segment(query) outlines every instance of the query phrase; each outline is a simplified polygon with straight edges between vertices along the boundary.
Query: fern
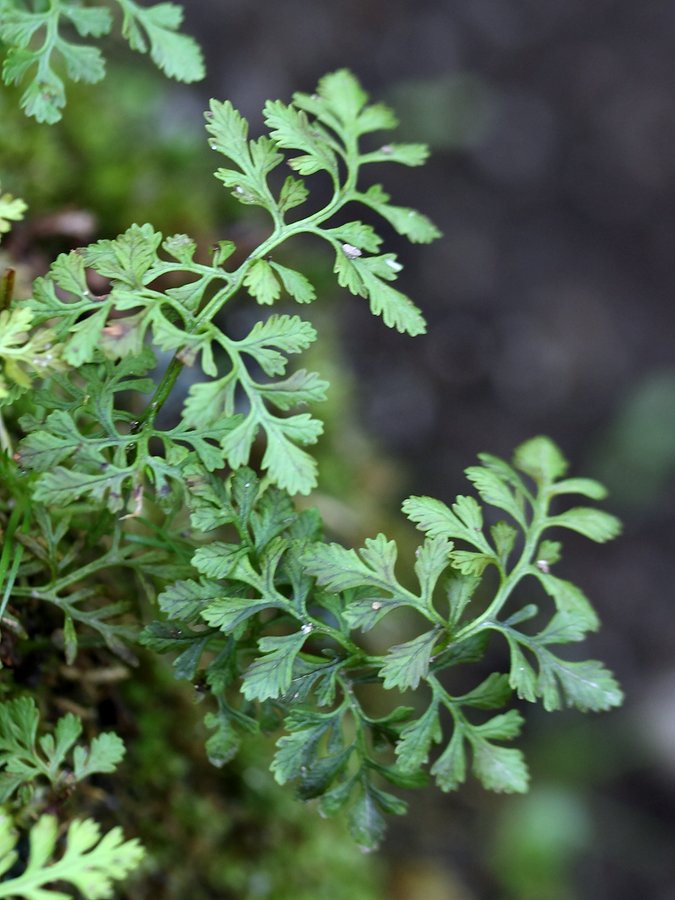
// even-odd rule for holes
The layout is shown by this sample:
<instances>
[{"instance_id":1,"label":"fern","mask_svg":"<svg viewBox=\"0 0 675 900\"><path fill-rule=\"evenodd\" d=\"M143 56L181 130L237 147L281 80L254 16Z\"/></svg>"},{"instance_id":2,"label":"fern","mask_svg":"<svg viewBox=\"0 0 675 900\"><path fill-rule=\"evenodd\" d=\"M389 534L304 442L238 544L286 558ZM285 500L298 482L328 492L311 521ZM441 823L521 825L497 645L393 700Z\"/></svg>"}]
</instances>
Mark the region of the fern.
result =
<instances>
[{"instance_id":1,"label":"fern","mask_svg":"<svg viewBox=\"0 0 675 900\"><path fill-rule=\"evenodd\" d=\"M70 822L63 847L57 816L44 814L24 835L22 826L16 827L9 811L11 797L18 792L25 807L30 794L34 806L46 802L38 796L40 782L49 782L52 801L62 799L73 790L77 783L93 774L113 772L123 756L124 748L120 739L112 733L103 733L94 738L88 748L77 743L82 731L82 724L79 718L70 713L59 719L52 731L38 737L39 715L34 699L21 697L3 703L0 708L0 802L6 805L0 808L0 897L24 897L30 900L54 900L71 896L51 886L54 882L67 883L91 899L113 897L113 882L124 879L141 861L145 852L136 838L125 842L120 828L114 828L102 837L99 825L91 820ZM29 847L28 860L20 873L15 873L19 863L18 842L27 839ZM13 799L13 806L22 806L21 801Z\"/></svg>"},{"instance_id":2,"label":"fern","mask_svg":"<svg viewBox=\"0 0 675 900\"><path fill-rule=\"evenodd\" d=\"M11 818L0 812L0 897L25 898L29 900L66 900L73 895L50 886L55 882L64 883L76 890L87 900L102 900L113 897L114 883L123 879L140 864L145 853L136 839L124 841L121 829L116 827L102 836L98 824L91 820L74 820L70 823L65 840L65 848L57 857L58 824L55 816L43 815L28 833L30 851L26 868L18 875L11 874L18 859L17 845L20 834L13 828Z\"/></svg>"},{"instance_id":3,"label":"fern","mask_svg":"<svg viewBox=\"0 0 675 900\"><path fill-rule=\"evenodd\" d=\"M216 173L242 202L263 204L271 216L271 233L235 270L224 267L237 248L230 242L220 242L208 264L195 261L196 243L184 234L164 239L151 225L133 226L115 240L102 240L80 252L60 256L46 279L38 279L28 306L35 324L51 323L61 361L86 373L86 400L52 417L46 430L36 429L18 450L23 466L47 472L38 481L36 500L66 505L82 498L106 499L111 511L121 509L129 492L150 482L157 493L180 494L185 465L196 457L208 471L248 464L258 434L264 435L266 448L262 464L276 484L292 493L309 493L316 484L316 463L304 448L315 443L322 431L321 422L297 408L324 400L327 382L302 368L287 376L288 358L305 350L317 337L314 328L298 316L274 314L255 323L248 335L234 340L215 323L218 312L242 289L263 306L273 303L285 291L300 304L314 300L315 292L306 277L269 256L293 237L308 235L322 239L330 247L339 284L368 299L372 310L390 326L415 336L425 330L424 320L410 299L391 285L401 268L394 255L377 253L383 241L372 227L355 220L337 225L335 217L349 204L371 205L370 192L357 188L363 166L382 160L379 154L359 150L358 139L362 133L394 124L391 112L369 104L352 74L342 71L323 78L313 98L297 94L293 104L269 103L264 112L271 136L248 141L248 125L230 103L213 103L207 126L213 145L235 168L220 169ZM285 148L302 151L288 162L302 173L327 170L334 184L333 196L326 204L288 222L288 210L311 199L305 183L289 175L275 194L268 183L268 175L282 163ZM142 377L155 366L155 357L144 349L149 342L155 349L176 354L140 421L111 406L114 391L123 389L147 392L149 382ZM191 386L179 426L162 432L153 425L182 368L188 365L208 378ZM439 234L422 214L378 200L378 212L392 221L406 213L396 230L412 240L429 241ZM391 145L384 156L390 161L417 165L427 155L423 145ZM110 281L112 290L104 297L91 296L86 277L87 268ZM158 279L180 279L180 285L161 289ZM149 449L159 439L166 452L160 457ZM345 109L336 98L344 95L352 99Z\"/></svg>"},{"instance_id":4,"label":"fern","mask_svg":"<svg viewBox=\"0 0 675 900\"><path fill-rule=\"evenodd\" d=\"M0 803L5 803L21 786L32 785L40 779L48 780L53 791L57 793L94 773L113 772L125 752L122 742L114 733L104 733L94 738L89 749L76 743L82 732L82 723L78 717L70 713L58 720L52 733L38 737L39 713L32 697L23 697L4 702L0 708Z\"/></svg>"},{"instance_id":5,"label":"fern","mask_svg":"<svg viewBox=\"0 0 675 900\"><path fill-rule=\"evenodd\" d=\"M80 42L80 38L99 38L108 34L114 25L109 3L83 6L78 0L53 0L47 4L17 0L0 0L0 42L7 46L1 77L6 85L28 83L21 97L21 107L39 122L52 123L59 121L66 102L65 84L62 75L75 82L96 83L105 77L105 62L99 48ZM154 63L168 76L184 82L199 81L204 75L202 54L194 40L178 32L183 16L182 8L176 4L163 2L146 8L130 0L114 0L113 4L122 14L122 34L133 50L143 53L149 52Z\"/></svg>"},{"instance_id":6,"label":"fern","mask_svg":"<svg viewBox=\"0 0 675 900\"><path fill-rule=\"evenodd\" d=\"M64 369L58 350L54 345L54 336L50 329L44 327L31 335L30 329L33 321L33 315L30 310L22 308L0 310L0 407L17 397L19 393L29 389L37 376L41 377Z\"/></svg>"},{"instance_id":7,"label":"fern","mask_svg":"<svg viewBox=\"0 0 675 900\"><path fill-rule=\"evenodd\" d=\"M11 229L11 223L22 219L27 208L27 204L22 199L13 197L10 193L2 193L0 189L0 237Z\"/></svg>"},{"instance_id":8,"label":"fern","mask_svg":"<svg viewBox=\"0 0 675 900\"><path fill-rule=\"evenodd\" d=\"M430 497L410 497L402 511L425 534L414 561L415 587L397 574L399 547L381 533L356 550L325 541L319 513L296 507L294 497L317 487L317 464L310 450L323 430L313 411L329 389L323 377L294 364L318 336L303 316L267 310L283 297L303 306L317 299L307 275L287 265L286 244L299 236L322 243L339 286L365 301L386 326L415 337L427 329L421 311L394 285L402 267L374 226L354 217L378 215L403 238L424 244L439 236L434 224L418 211L392 204L383 186L367 181L371 164L422 165L428 152L423 144L384 143L376 150L371 134L395 126L393 112L369 99L353 75L344 69L321 78L316 92L265 104L266 135L251 139L247 120L228 102L212 101L206 124L211 146L224 160L215 175L240 203L264 209L269 229L244 260L233 243L224 239L205 257L187 234L165 236L149 224L133 225L120 235L58 257L47 276L36 280L31 297L2 311L0 342L4 400L24 437L4 439L0 509L5 542L0 557L1 618L20 634L22 611L36 604L55 615L66 660L72 663L83 647L103 645L133 665L135 640L143 619L139 593L158 603L139 643L155 652L172 654L175 674L210 695L206 752L215 766L227 764L248 732L278 732L272 771L279 784L293 782L301 799L314 800L325 816L346 812L354 839L366 849L380 843L387 815L404 813L407 805L395 792L434 780L442 791L455 790L471 771L487 790L522 793L529 783L526 761L516 742L524 720L514 698L553 709L608 710L621 703L621 688L600 661L569 661L558 650L597 629L598 617L582 590L552 571L560 559L559 531L567 528L601 544L620 531L615 517L587 505L557 508L570 494L601 501L605 490L591 479L565 477L567 463L553 442L541 436L519 446L510 462L486 454L466 473L477 493L448 504ZM79 734L71 718L35 744L36 710L23 700L8 708L3 759L8 795L39 775L53 782ZM122 0L125 32L137 50L146 47L175 75L170 32L176 8L164 3L141 14L129 0ZM88 881L57 873L70 852L46 869L99 897L110 887L109 851L129 847L82 824L71 835L74 859L104 859ZM480 667L489 638L501 640L504 664L490 674L476 675L471 690L456 688L455 667ZM233 336L220 313L237 298L263 307L247 334ZM33 868L39 880L53 849L53 822L38 827ZM190 388L173 421L161 414L187 368ZM387 647L389 615L403 610L411 631ZM99 7L76 7L82 29L104 21ZM103 734L91 744L90 757L110 758L113 747ZM381 690L385 715L373 715L366 697ZM40 16L69 15L70 4L61 2ZM315 184L314 174L330 186L328 200ZM94 296L92 275L109 289ZM74 749L74 778L83 749Z\"/></svg>"},{"instance_id":9,"label":"fern","mask_svg":"<svg viewBox=\"0 0 675 900\"><path fill-rule=\"evenodd\" d=\"M193 523L202 529L229 523L240 537L238 543L215 541L196 551L192 562L200 576L171 586L158 598L168 623L154 623L141 639L159 652L179 651L174 664L179 676L211 685L219 709L207 721L216 731L209 748L219 763L236 753L239 732L254 728L259 719L277 718L287 733L279 739L273 770L278 782L297 781L301 798L320 797L320 808L328 815L347 807L355 839L368 848L379 843L383 830L382 814L405 812L405 803L382 789L381 782L408 787L424 782L423 770L434 744L447 742L429 770L441 790L453 790L466 779L469 752L474 774L488 790L522 793L529 783L526 763L519 749L503 745L517 738L523 721L519 711L508 707L513 695L553 710L568 706L601 712L621 704L622 694L613 676L597 661L572 662L557 656L557 645L579 640L599 626L596 614L580 589L549 571L554 563L551 543L542 537L551 529L579 530L600 543L617 535L619 521L605 512L582 506L554 515L549 507L557 495L580 493L603 496L599 483L583 479L558 480L566 464L556 447L543 437L518 447L512 464L488 455L467 471L484 504L508 509L508 519L485 528L486 508L471 496L458 497L452 507L429 497L411 497L402 508L426 534L415 560L418 589L407 588L396 578L397 545L380 534L358 551L321 541L320 522L312 512L295 513L283 494L260 483L252 471L238 470L226 488L213 480L192 481ZM490 633L505 637L511 665L458 696L451 692L445 670L481 661ZM373 630L395 609L409 608L418 623L416 636L375 656L366 648L357 633ZM360 686L368 684L401 694L424 687L427 705L419 717L411 707L398 707L383 718L371 718L360 697ZM473 598L488 568L497 572L499 585L488 608L474 611ZM537 631L522 630L549 597L554 611ZM503 611L522 582L528 603L516 613ZM501 710L486 721L472 719L473 710ZM451 731L444 739L441 711L450 713Z\"/></svg>"}]
</instances>

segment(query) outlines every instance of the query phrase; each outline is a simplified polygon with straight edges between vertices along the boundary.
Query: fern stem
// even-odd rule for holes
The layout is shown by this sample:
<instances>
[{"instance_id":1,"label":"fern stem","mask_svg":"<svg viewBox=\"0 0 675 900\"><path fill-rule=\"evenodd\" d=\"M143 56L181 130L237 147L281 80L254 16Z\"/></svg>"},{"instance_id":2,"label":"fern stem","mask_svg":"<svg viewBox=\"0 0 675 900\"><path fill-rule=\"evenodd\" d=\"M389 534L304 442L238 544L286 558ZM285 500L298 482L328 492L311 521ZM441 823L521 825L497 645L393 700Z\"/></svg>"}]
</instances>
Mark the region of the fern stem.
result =
<instances>
[{"instance_id":1,"label":"fern stem","mask_svg":"<svg viewBox=\"0 0 675 900\"><path fill-rule=\"evenodd\" d=\"M503 578L494 598L485 611L473 621L457 632L454 638L455 641L463 640L483 630L485 626L495 619L511 595L516 586L527 574L542 533L546 526L546 520L549 504L549 497L545 491L541 489L534 502L532 519L529 527L526 532L525 543L520 557L517 563L510 573Z\"/></svg>"}]
</instances>

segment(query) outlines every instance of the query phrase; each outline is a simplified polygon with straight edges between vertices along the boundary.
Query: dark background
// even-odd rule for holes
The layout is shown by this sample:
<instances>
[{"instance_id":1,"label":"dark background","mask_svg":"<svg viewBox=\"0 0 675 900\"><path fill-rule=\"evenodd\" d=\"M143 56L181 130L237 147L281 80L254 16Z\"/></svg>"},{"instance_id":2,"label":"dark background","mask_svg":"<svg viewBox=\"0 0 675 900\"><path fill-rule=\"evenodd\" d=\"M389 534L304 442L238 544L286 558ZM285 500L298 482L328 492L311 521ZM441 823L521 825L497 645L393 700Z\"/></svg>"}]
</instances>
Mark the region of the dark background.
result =
<instances>
[{"instance_id":1,"label":"dark background","mask_svg":"<svg viewBox=\"0 0 675 900\"><path fill-rule=\"evenodd\" d=\"M429 335L412 341L384 331L357 302L343 297L341 328L354 367L361 425L400 466L399 493L428 492L447 500L463 489L462 470L481 449L505 455L528 436L545 432L561 444L576 473L600 476L611 488L610 508L626 522L623 537L605 548L569 541L565 575L583 586L598 606L604 625L589 647L618 673L628 695L622 711L599 717L527 713L534 786L529 798L486 800L470 787L456 797L423 796L394 831L387 846L400 884L416 884L419 897L515 898L621 900L641 896L659 900L675 899L675 872L672 849L675 790L674 547L675 390L673 248L675 240L675 4L653 0L508 0L284 2L189 3L188 25L205 47L209 75L197 94L229 98L254 120L265 99L311 88L325 71L351 67L375 98L389 100L402 120L401 139L428 140L434 154L425 169L386 174L397 202L419 207L436 221L445 237L429 247L397 247L406 266L402 284L429 317Z\"/></svg>"}]
</instances>

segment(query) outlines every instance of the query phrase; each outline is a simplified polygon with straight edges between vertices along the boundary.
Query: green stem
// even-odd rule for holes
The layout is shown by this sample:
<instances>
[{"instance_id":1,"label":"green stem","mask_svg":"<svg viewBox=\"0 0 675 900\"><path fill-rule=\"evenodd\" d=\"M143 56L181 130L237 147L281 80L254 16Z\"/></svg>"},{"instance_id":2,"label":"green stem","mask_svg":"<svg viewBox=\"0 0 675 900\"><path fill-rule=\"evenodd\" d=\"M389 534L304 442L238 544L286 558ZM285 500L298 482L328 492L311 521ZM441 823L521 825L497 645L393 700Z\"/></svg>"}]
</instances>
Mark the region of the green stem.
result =
<instances>
[{"instance_id":1,"label":"green stem","mask_svg":"<svg viewBox=\"0 0 675 900\"><path fill-rule=\"evenodd\" d=\"M158 385L150 402L141 415L132 425L129 433L133 435L138 433L146 426L153 424L159 412L168 398L183 367L183 364L176 353L172 359L163 377Z\"/></svg>"},{"instance_id":2,"label":"green stem","mask_svg":"<svg viewBox=\"0 0 675 900\"><path fill-rule=\"evenodd\" d=\"M22 516L21 529L22 533L27 533L30 518L29 507L18 501L10 517L4 538L3 549L0 558L0 586L5 583L3 594L0 603L0 621L1 621L12 592L23 554L23 544L15 545L13 539L18 527L19 520ZM10 564L10 554L14 549L14 555Z\"/></svg>"},{"instance_id":3,"label":"green stem","mask_svg":"<svg viewBox=\"0 0 675 900\"><path fill-rule=\"evenodd\" d=\"M331 199L324 208L305 218L290 224L285 224L275 218L274 230L239 267L231 276L227 285L215 294L197 316L189 333L195 333L201 325L212 320L222 308L241 288L248 269L256 260L263 259L279 246L291 238L304 233L323 236L318 227L333 216L353 198L359 169L357 144L354 140L347 148L347 176L343 187L337 186ZM137 421L132 425L131 434L137 434L145 427L153 424L159 412L170 395L183 367L178 351L171 361L150 402Z\"/></svg>"},{"instance_id":4,"label":"green stem","mask_svg":"<svg viewBox=\"0 0 675 900\"><path fill-rule=\"evenodd\" d=\"M354 661L367 659L360 648L347 636L337 629L312 616L308 616L308 620L313 626L315 633L320 633L332 639L351 654ZM363 663L357 661L357 665Z\"/></svg>"},{"instance_id":5,"label":"green stem","mask_svg":"<svg viewBox=\"0 0 675 900\"><path fill-rule=\"evenodd\" d=\"M546 526L546 522L550 500L546 486L541 486L533 504L533 516L526 534L526 540L520 558L515 566L508 575L502 575L502 580L493 600L482 614L462 628L454 635L453 642L463 640L483 630L486 624L494 620L508 600L516 586L527 575L542 533Z\"/></svg>"},{"instance_id":6,"label":"green stem","mask_svg":"<svg viewBox=\"0 0 675 900\"><path fill-rule=\"evenodd\" d=\"M434 675L431 674L427 676L426 680L432 690L435 699L446 708L451 715L455 726L465 731L467 720L462 712L459 704L445 689Z\"/></svg>"},{"instance_id":7,"label":"green stem","mask_svg":"<svg viewBox=\"0 0 675 900\"><path fill-rule=\"evenodd\" d=\"M50 588L54 593L58 594L65 588L80 581L84 581L91 575L100 570L125 563L126 561L125 557L133 552L134 548L130 546L121 550L119 554L109 551L99 558L52 583Z\"/></svg>"}]
</instances>

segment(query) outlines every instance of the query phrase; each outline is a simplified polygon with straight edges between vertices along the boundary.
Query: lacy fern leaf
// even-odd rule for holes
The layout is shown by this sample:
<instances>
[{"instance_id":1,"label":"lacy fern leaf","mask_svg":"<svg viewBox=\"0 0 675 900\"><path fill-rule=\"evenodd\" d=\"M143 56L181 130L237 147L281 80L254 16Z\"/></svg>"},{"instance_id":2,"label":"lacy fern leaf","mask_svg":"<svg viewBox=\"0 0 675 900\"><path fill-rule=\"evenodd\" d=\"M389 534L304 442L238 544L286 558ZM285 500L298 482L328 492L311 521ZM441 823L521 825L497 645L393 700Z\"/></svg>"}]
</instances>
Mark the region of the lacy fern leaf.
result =
<instances>
[{"instance_id":1,"label":"lacy fern leaf","mask_svg":"<svg viewBox=\"0 0 675 900\"><path fill-rule=\"evenodd\" d=\"M19 857L16 848L20 834L13 829L11 820L6 813L0 813L0 897L23 898L27 900L67 900L71 896L52 886L55 882L67 884L87 900L105 900L113 897L115 882L123 880L142 863L145 852L137 839L125 841L121 829L116 827L102 836L99 825L92 820L73 820L69 825L65 841L65 850L57 856L57 844L59 829L56 816L44 814L31 829L28 835L30 849L27 863L20 875L7 875Z\"/></svg>"},{"instance_id":2,"label":"lacy fern leaf","mask_svg":"<svg viewBox=\"0 0 675 900\"><path fill-rule=\"evenodd\" d=\"M0 707L0 802L4 804L22 784L31 784L40 778L47 779L55 790L61 784L78 782L94 773L113 772L125 753L122 742L114 733L103 733L95 737L88 749L76 743L82 734L82 724L79 718L69 712L57 721L52 733L43 734L38 740L39 713L33 697L21 697L3 703Z\"/></svg>"},{"instance_id":3,"label":"lacy fern leaf","mask_svg":"<svg viewBox=\"0 0 675 900\"><path fill-rule=\"evenodd\" d=\"M402 505L409 516L428 535L418 551L415 566L419 588L403 587L396 574L398 548L383 535L367 540L359 551L321 541L315 532L302 532L299 513L284 505L274 527L259 529L266 510L278 509L276 490L262 486L252 471L240 470L225 489L201 487L195 500L194 520L204 524L204 504L222 508L240 536L239 544L215 541L196 552L193 562L205 580L176 584L159 602L181 634L180 642L172 645L163 639L158 625L146 632L145 642L159 650L182 651L189 636L199 657L210 651L205 680L227 691L226 744L233 752L238 716L251 717L251 704L271 703L285 722L273 768L278 781L297 780L300 796L319 797L327 815L346 809L354 839L367 846L377 844L383 834L383 815L402 812L401 802L380 787L382 781L404 787L426 767L442 791L455 790L471 772L487 789L502 792L525 792L529 777L523 753L511 744L519 735L523 719L510 705L514 693L551 711L568 704L582 711L607 710L621 703L621 693L613 676L598 661L566 661L549 648L580 640L598 625L597 616L581 589L549 571L560 551L541 537L550 529L558 529L565 514L549 509L558 494L556 480L566 466L558 449L542 437L517 449L513 465L493 457L482 457L483 467L471 467L466 474L496 509L511 513L511 521L486 526L493 516L472 496L459 496L451 506L431 498L411 498ZM362 683L404 693L426 687L432 699L420 716L403 706L381 721L369 717L354 688ZM416 636L374 656L361 644L354 630L377 629L384 617L405 606L424 624ZM462 694L451 692L452 669L481 661L490 633L503 636L512 661L508 671L493 673ZM538 611L531 604L507 616L503 612L521 581L553 608L546 625L535 636L519 627ZM498 586L488 607L471 605L487 564L497 570ZM478 710L495 710L491 718L475 718ZM443 709L449 714L449 732L440 720ZM584 494L597 489L581 479ZM441 752L428 764L436 743ZM542 568L542 553L551 561Z\"/></svg>"},{"instance_id":4,"label":"lacy fern leaf","mask_svg":"<svg viewBox=\"0 0 675 900\"><path fill-rule=\"evenodd\" d=\"M66 90L63 74L72 81L93 84L105 78L105 60L99 49L72 39L72 31L80 38L99 38L111 32L113 20L108 4L84 7L76 0L61 0L46 7L38 3L23 4L13 0L4 0L0 13L0 42L7 47L1 76L6 85L28 83L21 97L21 107L39 122L52 124L60 120L66 101ZM183 17L182 8L176 4L163 2L150 7L143 7L130 0L110 0L123 12L122 33L133 50L144 53L149 51L153 61L168 76L188 83L205 77L201 51L193 39L178 32Z\"/></svg>"},{"instance_id":5,"label":"lacy fern leaf","mask_svg":"<svg viewBox=\"0 0 675 900\"><path fill-rule=\"evenodd\" d=\"M294 781L300 798L315 801L324 815L345 814L355 841L369 849L381 842L387 817L407 808L394 791L434 781L442 791L456 790L471 774L489 791L526 791L528 768L517 742L523 722L513 696L552 711L568 705L585 712L613 709L622 699L613 675L597 660L566 659L559 649L598 628L598 618L585 593L560 575L560 533L574 532L602 544L620 533L616 517L587 505L570 506L572 494L599 501L605 490L591 479L566 477L568 463L552 441L538 436L517 448L510 462L484 453L466 473L474 492L448 503L434 497L409 497L402 510L424 535L406 575L396 542L379 533L357 549L324 540L319 513L295 505L294 494L310 494L319 482L312 449L324 427L313 411L325 398L329 383L303 366L303 356L318 336L313 324L274 307L278 302L321 303L307 274L285 263L286 246L297 237L317 241L339 286L365 301L386 326L413 337L427 330L422 313L395 285L402 266L373 225L357 218L374 212L410 242L427 243L440 234L422 212L392 203L383 186L366 182L372 164L422 165L428 153L422 144L376 143L371 134L396 126L392 111L370 100L353 74L343 69L322 77L315 92L265 104L266 134L251 138L249 124L230 102L212 101L206 124L211 147L223 158L215 176L240 203L264 209L267 229L246 255L225 239L205 254L188 234L164 235L150 223L132 225L121 234L58 257L29 299L0 310L0 404L12 404L23 391L19 442L0 430L1 622L23 608L48 603L60 626L42 637L47 645L58 641L70 665L88 643L133 665L139 586L158 612L139 637L145 649L172 656L175 676L193 683L206 700L207 754L216 766L230 761L248 732L279 732L272 770L279 783ZM71 77L94 81L104 72L99 53L61 37L62 17L83 37L102 35L111 27L106 7L62 0L36 12L2 0L0 39L11 46L4 77L20 81L38 70L23 99L28 111L46 121L59 116L65 89L52 64L59 55ZM0 708L0 782L7 800L41 778L53 786L113 768L122 753L115 735L101 734L82 748L79 719L67 715L39 739L37 710L31 700L13 699ZM93 822L71 823L65 853L55 860L55 821L44 816L34 828L28 865L10 884L13 895L41 898L64 896L46 885L60 879L90 897L109 897L114 882L139 862L142 851L114 830L102 838ZM131 0L118 0L128 41L172 76L191 81L200 74L200 58L191 41L176 34L182 12L170 2L142 8ZM234 333L223 311L237 300L258 311L246 329ZM16 860L11 826L0 827L0 857L7 872ZM503 647L503 667L486 674L483 661L489 639ZM391 710L376 718L369 703L375 691L388 694L376 708ZM40 51L32 38L44 31L50 38ZM279 175L285 161L294 174Z\"/></svg>"}]
</instances>

